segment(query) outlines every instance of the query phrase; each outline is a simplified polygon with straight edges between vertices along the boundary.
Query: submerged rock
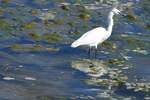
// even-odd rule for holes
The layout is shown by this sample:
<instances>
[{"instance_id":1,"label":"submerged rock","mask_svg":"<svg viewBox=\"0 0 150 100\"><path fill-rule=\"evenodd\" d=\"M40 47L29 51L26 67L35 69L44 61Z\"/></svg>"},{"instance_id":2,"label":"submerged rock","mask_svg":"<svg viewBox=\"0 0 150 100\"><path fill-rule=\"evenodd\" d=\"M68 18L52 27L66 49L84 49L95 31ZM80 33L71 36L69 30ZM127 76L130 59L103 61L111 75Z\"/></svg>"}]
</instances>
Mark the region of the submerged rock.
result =
<instances>
[{"instance_id":1,"label":"submerged rock","mask_svg":"<svg viewBox=\"0 0 150 100\"><path fill-rule=\"evenodd\" d=\"M40 19L43 20L54 20L56 16L56 12L48 11L42 12L41 10L41 13L37 14L39 15L35 15Z\"/></svg>"},{"instance_id":2,"label":"submerged rock","mask_svg":"<svg viewBox=\"0 0 150 100\"><path fill-rule=\"evenodd\" d=\"M84 60L80 60L72 61L72 67L80 71L85 73L90 76L92 77L90 78L85 80L85 82L86 84L100 86L105 87L111 89L111 87L117 87L123 84L125 84L128 79L127 74L126 76L123 72L122 66L121 69L119 65L125 64L124 63L124 62L122 59L121 61L117 59L111 60L111 63L109 59L109 61L96 60L82 59ZM113 69L109 67L110 64L113 65L111 64L115 65ZM115 66L119 66L119 68L117 67L115 67ZM124 69L124 66L123 67Z\"/></svg>"},{"instance_id":3,"label":"submerged rock","mask_svg":"<svg viewBox=\"0 0 150 100\"><path fill-rule=\"evenodd\" d=\"M95 79L93 78L85 80L85 83L90 85L94 85L106 88L110 90L113 88L111 87L117 87L124 84L127 80L129 78L124 74L123 74L121 70L117 69L109 69L107 74L106 74L104 78L100 78L96 79L95 77Z\"/></svg>"},{"instance_id":4,"label":"submerged rock","mask_svg":"<svg viewBox=\"0 0 150 100\"><path fill-rule=\"evenodd\" d=\"M135 91L136 92L140 91L149 93L150 91L150 83L138 83L132 82L130 83L128 82L124 85L126 85L127 89L131 90L131 89Z\"/></svg>"},{"instance_id":5,"label":"submerged rock","mask_svg":"<svg viewBox=\"0 0 150 100\"><path fill-rule=\"evenodd\" d=\"M133 52L145 55L146 55L150 54L147 52L149 51L143 50L141 48L137 48L131 51L133 51Z\"/></svg>"},{"instance_id":6,"label":"submerged rock","mask_svg":"<svg viewBox=\"0 0 150 100\"><path fill-rule=\"evenodd\" d=\"M110 98L110 94L104 91L104 92L97 94L97 97L106 98Z\"/></svg>"},{"instance_id":7,"label":"submerged rock","mask_svg":"<svg viewBox=\"0 0 150 100\"><path fill-rule=\"evenodd\" d=\"M85 59L81 60L72 61L72 67L85 73L90 76L95 77L99 77L107 73L108 71L106 66L103 61L98 60L94 60Z\"/></svg>"}]
</instances>

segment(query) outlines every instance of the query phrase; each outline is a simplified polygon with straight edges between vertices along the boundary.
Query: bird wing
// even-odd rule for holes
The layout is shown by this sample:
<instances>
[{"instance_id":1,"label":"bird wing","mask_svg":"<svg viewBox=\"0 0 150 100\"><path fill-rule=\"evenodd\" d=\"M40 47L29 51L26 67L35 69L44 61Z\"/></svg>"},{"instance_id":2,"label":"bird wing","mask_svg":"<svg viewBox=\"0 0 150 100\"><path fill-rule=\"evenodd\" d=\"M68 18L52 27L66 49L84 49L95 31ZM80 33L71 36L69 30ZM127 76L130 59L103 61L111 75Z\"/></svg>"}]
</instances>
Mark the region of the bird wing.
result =
<instances>
[{"instance_id":1,"label":"bird wing","mask_svg":"<svg viewBox=\"0 0 150 100\"><path fill-rule=\"evenodd\" d=\"M75 42L81 45L91 44L94 43L99 42L99 43L104 41L107 34L106 33L106 29L102 27L99 27L95 28L89 31L84 34L77 40Z\"/></svg>"}]
</instances>

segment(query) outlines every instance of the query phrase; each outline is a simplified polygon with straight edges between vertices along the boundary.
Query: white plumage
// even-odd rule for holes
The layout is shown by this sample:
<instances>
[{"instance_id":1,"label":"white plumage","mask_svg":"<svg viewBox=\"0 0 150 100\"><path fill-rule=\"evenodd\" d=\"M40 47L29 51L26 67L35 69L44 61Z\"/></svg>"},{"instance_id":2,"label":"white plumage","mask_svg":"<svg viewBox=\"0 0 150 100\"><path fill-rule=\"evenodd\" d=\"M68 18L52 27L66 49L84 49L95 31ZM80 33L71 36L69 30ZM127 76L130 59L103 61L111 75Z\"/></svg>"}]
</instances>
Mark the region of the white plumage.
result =
<instances>
[{"instance_id":1,"label":"white plumage","mask_svg":"<svg viewBox=\"0 0 150 100\"><path fill-rule=\"evenodd\" d=\"M93 46L97 49L98 44L102 43L103 42L109 38L111 34L113 26L113 18L114 14L119 14L120 12L118 9L114 8L110 11L108 18L109 24L107 29L106 29L102 27L98 27L91 30L85 33L78 39L72 43L71 47L75 48L79 46L85 45L89 45L87 46L93 47Z\"/></svg>"},{"instance_id":2,"label":"white plumage","mask_svg":"<svg viewBox=\"0 0 150 100\"><path fill-rule=\"evenodd\" d=\"M98 28L95 28L89 31L82 35L79 39L72 43L71 47L75 48L82 45L87 45L91 47L93 46L97 47L97 44L101 43L105 40L107 39L106 34L103 34L107 32L106 29L105 29L101 27L96 27Z\"/></svg>"}]
</instances>

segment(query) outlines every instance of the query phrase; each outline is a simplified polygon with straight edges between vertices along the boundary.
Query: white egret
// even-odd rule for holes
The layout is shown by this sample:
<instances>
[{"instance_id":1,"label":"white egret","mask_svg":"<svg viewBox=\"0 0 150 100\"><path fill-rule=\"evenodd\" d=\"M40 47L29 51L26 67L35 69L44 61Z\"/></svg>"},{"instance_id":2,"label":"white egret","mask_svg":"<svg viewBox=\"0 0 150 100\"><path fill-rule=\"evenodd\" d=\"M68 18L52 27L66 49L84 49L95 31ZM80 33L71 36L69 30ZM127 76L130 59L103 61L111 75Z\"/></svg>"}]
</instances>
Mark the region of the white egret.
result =
<instances>
[{"instance_id":1,"label":"white egret","mask_svg":"<svg viewBox=\"0 0 150 100\"><path fill-rule=\"evenodd\" d=\"M75 48L79 46L86 45L90 47L91 49L91 47L95 47L96 51L97 49L98 44L100 44L109 38L112 32L113 24L114 26L113 20L113 16L116 14L120 14L120 11L118 9L114 8L110 11L110 12L108 16L108 24L109 22L107 29L106 29L102 27L98 27L91 30L85 33L78 39L72 43L71 47ZM96 54L95 55L96 57Z\"/></svg>"}]
</instances>

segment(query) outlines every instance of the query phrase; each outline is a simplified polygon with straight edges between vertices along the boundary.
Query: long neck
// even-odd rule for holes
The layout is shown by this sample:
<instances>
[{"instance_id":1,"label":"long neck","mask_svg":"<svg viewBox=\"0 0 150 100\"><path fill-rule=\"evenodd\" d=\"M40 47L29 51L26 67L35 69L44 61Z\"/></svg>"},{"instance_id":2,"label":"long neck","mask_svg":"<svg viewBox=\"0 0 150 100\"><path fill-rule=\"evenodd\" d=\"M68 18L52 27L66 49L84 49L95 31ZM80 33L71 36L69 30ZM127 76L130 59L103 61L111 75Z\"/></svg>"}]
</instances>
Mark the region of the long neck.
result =
<instances>
[{"instance_id":1,"label":"long neck","mask_svg":"<svg viewBox=\"0 0 150 100\"><path fill-rule=\"evenodd\" d=\"M109 21L107 31L109 35L111 34L114 23L113 24L113 19L114 13L112 12L110 12L108 18L108 23Z\"/></svg>"}]
</instances>

